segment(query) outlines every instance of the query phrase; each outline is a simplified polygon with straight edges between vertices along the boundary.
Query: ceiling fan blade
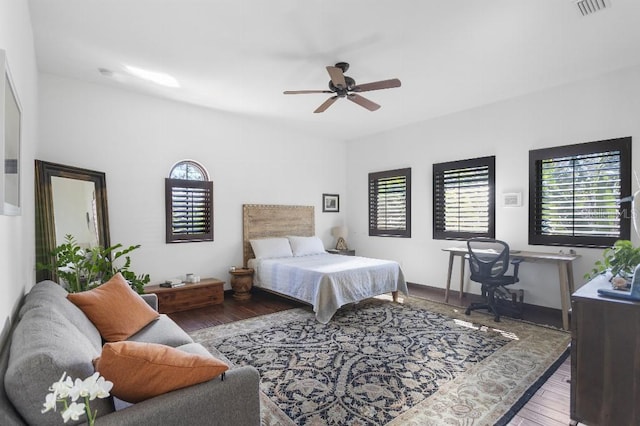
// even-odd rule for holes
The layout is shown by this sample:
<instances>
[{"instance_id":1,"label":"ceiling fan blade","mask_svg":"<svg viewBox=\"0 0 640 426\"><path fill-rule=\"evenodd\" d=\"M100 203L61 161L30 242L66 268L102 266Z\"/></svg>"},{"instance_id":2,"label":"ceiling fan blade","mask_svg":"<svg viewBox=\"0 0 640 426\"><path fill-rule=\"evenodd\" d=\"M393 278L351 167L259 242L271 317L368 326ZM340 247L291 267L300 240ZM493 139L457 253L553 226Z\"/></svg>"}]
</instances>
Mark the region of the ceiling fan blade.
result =
<instances>
[{"instance_id":1,"label":"ceiling fan blade","mask_svg":"<svg viewBox=\"0 0 640 426\"><path fill-rule=\"evenodd\" d=\"M323 112L335 102L338 98L338 96L334 96L329 98L314 111L314 113L321 113Z\"/></svg>"},{"instance_id":2,"label":"ceiling fan blade","mask_svg":"<svg viewBox=\"0 0 640 426\"><path fill-rule=\"evenodd\" d=\"M347 86L343 72L340 68L333 66L327 66L326 68L331 78L332 84L339 88L346 88Z\"/></svg>"},{"instance_id":3,"label":"ceiling fan blade","mask_svg":"<svg viewBox=\"0 0 640 426\"><path fill-rule=\"evenodd\" d=\"M376 90L400 87L401 83L399 79L388 79L390 80L385 80L357 85L351 90L357 92L362 92Z\"/></svg>"},{"instance_id":4,"label":"ceiling fan blade","mask_svg":"<svg viewBox=\"0 0 640 426\"><path fill-rule=\"evenodd\" d=\"M334 93L328 90L299 90L297 91L285 91L282 93L287 94L306 94L325 93Z\"/></svg>"},{"instance_id":5,"label":"ceiling fan blade","mask_svg":"<svg viewBox=\"0 0 640 426\"><path fill-rule=\"evenodd\" d=\"M380 105L377 104L359 95L355 94L350 94L346 97L353 102L369 110L370 111L374 111L380 108Z\"/></svg>"}]
</instances>

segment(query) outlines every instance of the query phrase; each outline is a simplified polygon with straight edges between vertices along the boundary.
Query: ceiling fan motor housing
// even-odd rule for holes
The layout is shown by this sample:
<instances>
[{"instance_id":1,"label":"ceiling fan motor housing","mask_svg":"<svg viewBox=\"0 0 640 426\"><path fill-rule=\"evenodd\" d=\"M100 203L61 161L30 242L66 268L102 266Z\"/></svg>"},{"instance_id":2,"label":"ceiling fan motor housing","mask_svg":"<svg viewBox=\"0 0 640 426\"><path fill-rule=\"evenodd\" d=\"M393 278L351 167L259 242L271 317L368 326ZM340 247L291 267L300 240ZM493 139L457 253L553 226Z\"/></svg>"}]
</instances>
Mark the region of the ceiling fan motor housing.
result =
<instances>
[{"instance_id":1,"label":"ceiling fan motor housing","mask_svg":"<svg viewBox=\"0 0 640 426\"><path fill-rule=\"evenodd\" d=\"M334 85L332 81L330 79L328 85L328 86L331 91L336 93L339 97L343 97L347 95L349 91L353 90L353 89L356 85L356 83L354 79L350 77L346 76L344 76L345 81L346 85L346 88L340 88Z\"/></svg>"}]
</instances>

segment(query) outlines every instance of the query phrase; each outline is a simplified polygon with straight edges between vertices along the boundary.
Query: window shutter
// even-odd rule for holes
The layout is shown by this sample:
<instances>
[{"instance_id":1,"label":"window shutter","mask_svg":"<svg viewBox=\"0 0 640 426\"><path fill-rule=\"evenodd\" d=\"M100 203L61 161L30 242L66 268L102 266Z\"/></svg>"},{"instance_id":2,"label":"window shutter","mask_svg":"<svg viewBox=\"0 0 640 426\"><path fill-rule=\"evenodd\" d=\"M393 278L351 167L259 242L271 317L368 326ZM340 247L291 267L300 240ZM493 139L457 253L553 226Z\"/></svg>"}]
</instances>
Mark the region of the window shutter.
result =
<instances>
[{"instance_id":1,"label":"window shutter","mask_svg":"<svg viewBox=\"0 0 640 426\"><path fill-rule=\"evenodd\" d=\"M493 238L494 234L494 171L495 157L486 157L477 159L457 161L448 163L434 164L433 180L434 192L434 238L447 239L465 239L482 236Z\"/></svg>"},{"instance_id":2,"label":"window shutter","mask_svg":"<svg viewBox=\"0 0 640 426\"><path fill-rule=\"evenodd\" d=\"M630 194L629 171L625 169L623 154L624 148L618 149L608 141L597 142L570 146L564 151L546 151L547 156L537 155L533 164L536 174L530 222L530 243L545 244L610 246L618 239L629 239L629 211L621 205L620 200ZM628 147L630 152L630 137Z\"/></svg>"},{"instance_id":3,"label":"window shutter","mask_svg":"<svg viewBox=\"0 0 640 426\"><path fill-rule=\"evenodd\" d=\"M166 228L166 242L194 241L213 241L213 183L209 181L199 181L175 179L166 179L165 196L168 212Z\"/></svg>"},{"instance_id":4,"label":"window shutter","mask_svg":"<svg viewBox=\"0 0 640 426\"><path fill-rule=\"evenodd\" d=\"M369 174L369 236L396 236L411 237L410 222L410 169L397 170Z\"/></svg>"}]
</instances>

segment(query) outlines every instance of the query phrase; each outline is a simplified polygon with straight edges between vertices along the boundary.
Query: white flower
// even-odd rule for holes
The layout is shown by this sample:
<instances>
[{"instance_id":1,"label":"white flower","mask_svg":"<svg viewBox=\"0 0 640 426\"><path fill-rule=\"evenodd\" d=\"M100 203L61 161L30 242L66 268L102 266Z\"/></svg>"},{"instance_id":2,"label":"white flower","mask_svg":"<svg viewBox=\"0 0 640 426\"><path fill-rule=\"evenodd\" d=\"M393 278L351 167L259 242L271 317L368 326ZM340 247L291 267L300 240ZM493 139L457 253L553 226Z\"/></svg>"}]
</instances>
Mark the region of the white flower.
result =
<instances>
[{"instance_id":1,"label":"white flower","mask_svg":"<svg viewBox=\"0 0 640 426\"><path fill-rule=\"evenodd\" d=\"M85 413L85 403L80 403L72 402L66 410L62 414L63 419L65 424L70 418L75 421L79 419L79 417Z\"/></svg>"},{"instance_id":2,"label":"white flower","mask_svg":"<svg viewBox=\"0 0 640 426\"><path fill-rule=\"evenodd\" d=\"M76 379L76 383L74 387L79 396L84 397L89 397L90 400L94 400L96 397L101 398L105 398L109 396L109 392L113 386L113 382L107 381L96 372L94 374L83 381Z\"/></svg>"},{"instance_id":3,"label":"white flower","mask_svg":"<svg viewBox=\"0 0 640 426\"><path fill-rule=\"evenodd\" d=\"M49 389L51 393L47 394L43 406L42 413L45 413L52 409L56 412L56 406L58 402L63 402L66 407L68 397L72 402L61 414L65 423L70 419L77 421L82 414L87 414L87 421L90 426L94 425L96 413L92 413L88 402L96 398L104 398L108 397L110 391L113 386L112 382L106 380L97 372L84 380L78 379L73 380L73 378L66 376L66 371L62 376L59 381L53 383ZM84 402L76 402L79 398L83 398Z\"/></svg>"},{"instance_id":4,"label":"white flower","mask_svg":"<svg viewBox=\"0 0 640 426\"><path fill-rule=\"evenodd\" d=\"M45 403L43 405L44 407L41 412L45 413L52 409L56 412L56 407L57 401L55 393L50 393L46 395Z\"/></svg>"},{"instance_id":5,"label":"white flower","mask_svg":"<svg viewBox=\"0 0 640 426\"><path fill-rule=\"evenodd\" d=\"M88 395L88 391L85 389L83 380L76 378L71 388L68 393L69 398L73 401L77 401L79 397L89 396Z\"/></svg>"},{"instance_id":6,"label":"white flower","mask_svg":"<svg viewBox=\"0 0 640 426\"><path fill-rule=\"evenodd\" d=\"M104 398L108 397L113 386L113 383L105 379L104 377L100 376L97 380L91 392L90 397L90 401L96 398Z\"/></svg>"},{"instance_id":7,"label":"white flower","mask_svg":"<svg viewBox=\"0 0 640 426\"><path fill-rule=\"evenodd\" d=\"M66 373L65 371L59 381L52 384L49 390L53 392L56 399L65 398L67 397L71 388L73 384L71 377L66 377Z\"/></svg>"}]
</instances>

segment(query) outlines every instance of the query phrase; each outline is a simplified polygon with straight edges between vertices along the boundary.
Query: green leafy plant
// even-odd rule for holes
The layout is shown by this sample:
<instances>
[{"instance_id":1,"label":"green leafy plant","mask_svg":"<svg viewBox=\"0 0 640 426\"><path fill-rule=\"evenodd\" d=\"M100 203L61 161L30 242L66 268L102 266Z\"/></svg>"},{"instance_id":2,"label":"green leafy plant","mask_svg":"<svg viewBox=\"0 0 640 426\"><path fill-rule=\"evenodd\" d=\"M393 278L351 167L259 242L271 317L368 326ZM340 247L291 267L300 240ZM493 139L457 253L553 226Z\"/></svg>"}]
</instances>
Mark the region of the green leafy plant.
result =
<instances>
[{"instance_id":1,"label":"green leafy plant","mask_svg":"<svg viewBox=\"0 0 640 426\"><path fill-rule=\"evenodd\" d=\"M632 276L636 266L640 263L640 247L634 247L630 240L619 240L611 247L604 250L603 255L603 259L595 262L594 267L590 273L585 274L585 279L590 279L606 271L610 271L613 277L620 276L624 278L629 278Z\"/></svg>"},{"instance_id":2,"label":"green leafy plant","mask_svg":"<svg viewBox=\"0 0 640 426\"><path fill-rule=\"evenodd\" d=\"M128 254L134 250L138 249L141 245L134 245L121 250L123 244L117 244L106 248L99 246L86 250L80 247L72 235L66 235L64 243L59 245L51 252L52 263L46 264L38 263L37 268L43 270L55 271L58 277L66 283L69 292L81 292L96 287L111 278L116 273L120 272L134 290L140 294L144 292L144 285L150 281L150 274L137 274L130 270L131 260ZM117 260L123 261L121 266L116 265Z\"/></svg>"}]
</instances>

